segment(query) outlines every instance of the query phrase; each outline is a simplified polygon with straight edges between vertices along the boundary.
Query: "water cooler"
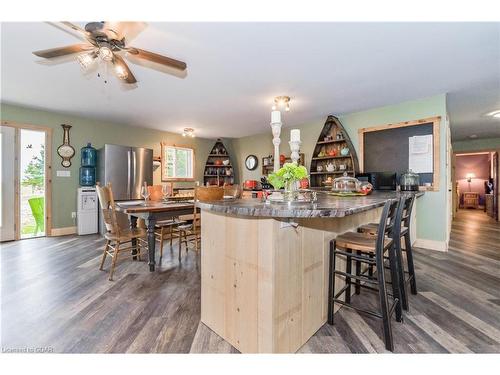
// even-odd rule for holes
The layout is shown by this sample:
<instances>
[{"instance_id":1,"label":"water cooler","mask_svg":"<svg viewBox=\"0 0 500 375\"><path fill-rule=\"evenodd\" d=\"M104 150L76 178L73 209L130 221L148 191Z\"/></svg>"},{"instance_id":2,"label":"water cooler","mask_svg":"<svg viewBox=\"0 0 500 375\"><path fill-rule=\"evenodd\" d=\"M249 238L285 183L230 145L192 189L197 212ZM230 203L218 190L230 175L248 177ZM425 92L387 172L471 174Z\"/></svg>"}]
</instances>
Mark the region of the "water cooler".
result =
<instances>
[{"instance_id":1,"label":"water cooler","mask_svg":"<svg viewBox=\"0 0 500 375\"><path fill-rule=\"evenodd\" d=\"M77 231L78 235L94 234L98 232L98 206L97 193L95 187L81 187L78 189L77 224Z\"/></svg>"},{"instance_id":2,"label":"water cooler","mask_svg":"<svg viewBox=\"0 0 500 375\"><path fill-rule=\"evenodd\" d=\"M83 186L78 189L77 214L77 231L78 235L92 234L98 232L98 203L97 194L95 186L95 182L97 157L97 153L96 149L92 147L90 141L86 147L81 148L81 166L79 172L80 185Z\"/></svg>"}]
</instances>

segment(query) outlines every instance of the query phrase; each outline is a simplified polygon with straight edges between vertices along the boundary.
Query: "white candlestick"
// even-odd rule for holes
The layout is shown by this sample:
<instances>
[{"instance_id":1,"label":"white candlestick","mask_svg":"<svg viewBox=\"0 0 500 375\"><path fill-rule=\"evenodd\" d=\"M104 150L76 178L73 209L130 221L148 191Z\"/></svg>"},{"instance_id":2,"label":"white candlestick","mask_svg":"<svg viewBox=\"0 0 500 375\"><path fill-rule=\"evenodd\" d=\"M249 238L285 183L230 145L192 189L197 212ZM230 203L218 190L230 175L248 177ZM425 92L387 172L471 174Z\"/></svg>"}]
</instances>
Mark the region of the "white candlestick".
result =
<instances>
[{"instance_id":1,"label":"white candlestick","mask_svg":"<svg viewBox=\"0 0 500 375\"><path fill-rule=\"evenodd\" d=\"M281 122L281 115L280 111L271 111L271 122L270 124L272 129L273 139L272 141L274 146L274 172L277 172L280 167L280 163L279 159L280 153L279 154L280 136L282 123Z\"/></svg>"},{"instance_id":2,"label":"white candlestick","mask_svg":"<svg viewBox=\"0 0 500 375\"><path fill-rule=\"evenodd\" d=\"M298 129L292 129L290 132L290 141L296 141L300 142L300 130Z\"/></svg>"},{"instance_id":3,"label":"white candlestick","mask_svg":"<svg viewBox=\"0 0 500 375\"><path fill-rule=\"evenodd\" d=\"M300 149L300 146L302 142L299 140L290 140L289 143L291 151L291 156L292 162L297 163L298 165L298 161L300 157L299 153Z\"/></svg>"},{"instance_id":4,"label":"white candlestick","mask_svg":"<svg viewBox=\"0 0 500 375\"><path fill-rule=\"evenodd\" d=\"M277 110L271 112L271 124L276 123L281 123L281 112Z\"/></svg>"}]
</instances>

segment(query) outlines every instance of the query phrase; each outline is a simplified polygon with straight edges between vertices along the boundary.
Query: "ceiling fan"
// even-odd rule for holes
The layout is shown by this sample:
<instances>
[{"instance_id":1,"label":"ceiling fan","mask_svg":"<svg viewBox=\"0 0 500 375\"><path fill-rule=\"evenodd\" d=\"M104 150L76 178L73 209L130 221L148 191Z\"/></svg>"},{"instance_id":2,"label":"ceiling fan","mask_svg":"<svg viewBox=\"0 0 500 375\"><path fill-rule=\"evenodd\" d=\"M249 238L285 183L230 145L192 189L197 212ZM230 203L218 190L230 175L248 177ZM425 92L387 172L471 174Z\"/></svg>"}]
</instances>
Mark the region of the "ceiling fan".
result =
<instances>
[{"instance_id":1,"label":"ceiling fan","mask_svg":"<svg viewBox=\"0 0 500 375\"><path fill-rule=\"evenodd\" d=\"M79 54L77 58L80 64L85 68L89 66L98 59L111 63L118 78L129 84L135 84L137 81L124 59L129 54L136 58L150 61L168 67L178 69L183 71L187 68L186 63L172 58L130 46L126 43L134 36L143 29L145 23L139 22L94 22L88 23L82 28L70 22L61 22L62 27L68 28L76 32L86 43L76 44L68 46L36 51L32 53L37 56L48 59L74 54Z\"/></svg>"}]
</instances>

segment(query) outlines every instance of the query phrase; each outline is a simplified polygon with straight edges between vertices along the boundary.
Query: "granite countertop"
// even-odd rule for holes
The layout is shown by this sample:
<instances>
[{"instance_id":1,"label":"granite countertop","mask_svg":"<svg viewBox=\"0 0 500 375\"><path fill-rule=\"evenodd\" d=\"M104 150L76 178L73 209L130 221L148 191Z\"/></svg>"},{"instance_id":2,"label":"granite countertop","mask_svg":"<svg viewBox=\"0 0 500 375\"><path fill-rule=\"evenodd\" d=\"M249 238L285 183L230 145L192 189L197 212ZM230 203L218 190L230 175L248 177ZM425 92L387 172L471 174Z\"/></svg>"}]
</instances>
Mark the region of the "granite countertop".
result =
<instances>
[{"instance_id":1,"label":"granite countertop","mask_svg":"<svg viewBox=\"0 0 500 375\"><path fill-rule=\"evenodd\" d=\"M204 210L243 216L251 216L274 217L287 218L342 217L365 211L383 206L388 199L396 199L403 194L414 194L418 197L424 195L424 192L409 193L399 193L394 191L388 192L381 192L377 191L367 196L343 197L331 196L317 192L318 200L313 203L295 203L291 204L283 203L265 203L260 198L250 199L245 199L229 200L209 202L197 202L197 206Z\"/></svg>"}]
</instances>

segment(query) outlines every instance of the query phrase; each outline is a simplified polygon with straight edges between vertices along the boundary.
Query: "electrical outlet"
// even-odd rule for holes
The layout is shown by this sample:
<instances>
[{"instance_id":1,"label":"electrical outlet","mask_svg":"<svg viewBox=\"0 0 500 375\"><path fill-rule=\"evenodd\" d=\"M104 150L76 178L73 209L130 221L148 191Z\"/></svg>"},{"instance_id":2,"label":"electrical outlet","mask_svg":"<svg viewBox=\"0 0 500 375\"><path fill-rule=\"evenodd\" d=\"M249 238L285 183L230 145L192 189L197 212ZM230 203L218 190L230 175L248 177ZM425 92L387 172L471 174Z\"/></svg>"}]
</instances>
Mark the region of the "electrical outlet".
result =
<instances>
[{"instance_id":1,"label":"electrical outlet","mask_svg":"<svg viewBox=\"0 0 500 375\"><path fill-rule=\"evenodd\" d=\"M71 212L71 218L74 219L78 216L77 215L76 212Z\"/></svg>"}]
</instances>

